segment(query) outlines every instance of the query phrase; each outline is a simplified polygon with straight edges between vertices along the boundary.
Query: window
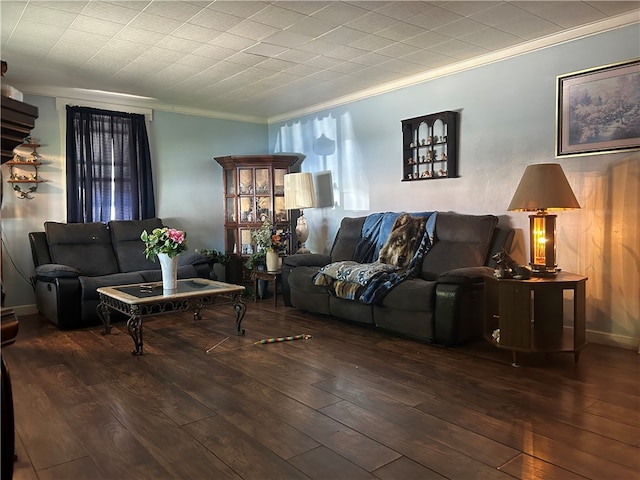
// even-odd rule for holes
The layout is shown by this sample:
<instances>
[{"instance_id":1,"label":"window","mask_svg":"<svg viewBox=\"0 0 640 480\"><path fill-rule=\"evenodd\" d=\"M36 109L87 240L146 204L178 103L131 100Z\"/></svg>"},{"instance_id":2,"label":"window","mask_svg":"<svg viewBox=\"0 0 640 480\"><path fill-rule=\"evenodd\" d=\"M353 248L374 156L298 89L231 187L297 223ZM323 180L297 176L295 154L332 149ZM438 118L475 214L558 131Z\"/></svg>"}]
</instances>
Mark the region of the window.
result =
<instances>
[{"instance_id":1,"label":"window","mask_svg":"<svg viewBox=\"0 0 640 480\"><path fill-rule=\"evenodd\" d=\"M155 216L155 204L152 177L150 153L144 115L104 110L87 107L67 106L67 222L82 223L115 220L123 220L151 218Z\"/></svg>"}]
</instances>

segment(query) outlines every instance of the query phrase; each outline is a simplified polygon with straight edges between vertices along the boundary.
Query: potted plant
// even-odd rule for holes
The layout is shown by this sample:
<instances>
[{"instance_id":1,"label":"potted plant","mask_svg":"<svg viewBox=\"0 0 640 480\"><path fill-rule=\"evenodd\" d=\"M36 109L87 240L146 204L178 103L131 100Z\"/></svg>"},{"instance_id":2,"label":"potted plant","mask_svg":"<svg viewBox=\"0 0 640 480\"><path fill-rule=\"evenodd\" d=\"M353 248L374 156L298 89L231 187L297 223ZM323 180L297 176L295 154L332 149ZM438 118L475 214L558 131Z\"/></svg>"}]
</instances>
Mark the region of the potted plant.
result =
<instances>
[{"instance_id":1,"label":"potted plant","mask_svg":"<svg viewBox=\"0 0 640 480\"><path fill-rule=\"evenodd\" d=\"M209 261L210 265L219 264L224 266L228 264L230 259L229 255L225 253L216 251L215 249L200 249L195 252L207 257Z\"/></svg>"},{"instance_id":2,"label":"potted plant","mask_svg":"<svg viewBox=\"0 0 640 480\"><path fill-rule=\"evenodd\" d=\"M266 263L267 270L272 271L280 270L280 255L287 251L288 241L290 237L290 232L285 229L279 229L275 226L271 224L269 220L265 219L261 227L251 232L252 238L257 247L257 253L261 253L265 256L263 262ZM254 265L258 262L252 261L251 264ZM263 260L260 255L257 260Z\"/></svg>"},{"instance_id":3,"label":"potted plant","mask_svg":"<svg viewBox=\"0 0 640 480\"><path fill-rule=\"evenodd\" d=\"M255 268L257 269L262 266L263 268L266 264L266 250L259 250L249 255L249 256L245 262L245 267L251 270Z\"/></svg>"},{"instance_id":4,"label":"potted plant","mask_svg":"<svg viewBox=\"0 0 640 480\"><path fill-rule=\"evenodd\" d=\"M214 249L200 249L195 252L207 257L208 264L210 269L209 278L212 280L218 280L218 276L214 268L215 264L219 264L223 266L227 265L230 261L230 257L226 253L220 252Z\"/></svg>"}]
</instances>

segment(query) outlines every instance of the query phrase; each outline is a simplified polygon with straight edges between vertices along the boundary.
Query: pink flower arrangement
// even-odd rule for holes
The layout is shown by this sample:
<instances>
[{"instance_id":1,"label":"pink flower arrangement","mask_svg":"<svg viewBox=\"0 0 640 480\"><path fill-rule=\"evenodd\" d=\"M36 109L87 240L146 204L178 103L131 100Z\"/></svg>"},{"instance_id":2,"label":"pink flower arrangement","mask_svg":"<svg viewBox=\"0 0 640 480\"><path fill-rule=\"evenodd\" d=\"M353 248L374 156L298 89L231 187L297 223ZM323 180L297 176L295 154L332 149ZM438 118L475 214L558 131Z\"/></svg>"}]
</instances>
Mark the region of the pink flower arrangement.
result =
<instances>
[{"instance_id":1,"label":"pink flower arrangement","mask_svg":"<svg viewBox=\"0 0 640 480\"><path fill-rule=\"evenodd\" d=\"M174 257L187 249L186 238L186 232L167 227L153 229L150 235L145 229L140 236L145 245L145 256L155 261L158 254L166 254L170 257Z\"/></svg>"}]
</instances>

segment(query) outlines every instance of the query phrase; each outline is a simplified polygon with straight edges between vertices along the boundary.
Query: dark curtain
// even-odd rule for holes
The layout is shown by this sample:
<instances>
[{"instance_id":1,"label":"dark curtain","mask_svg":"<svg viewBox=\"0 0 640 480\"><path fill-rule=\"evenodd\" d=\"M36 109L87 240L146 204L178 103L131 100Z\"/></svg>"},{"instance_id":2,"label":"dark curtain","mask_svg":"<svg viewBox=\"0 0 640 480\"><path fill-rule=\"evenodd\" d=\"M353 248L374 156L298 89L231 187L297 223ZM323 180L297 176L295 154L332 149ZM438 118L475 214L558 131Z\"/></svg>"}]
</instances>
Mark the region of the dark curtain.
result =
<instances>
[{"instance_id":1,"label":"dark curtain","mask_svg":"<svg viewBox=\"0 0 640 480\"><path fill-rule=\"evenodd\" d=\"M155 206L149 146L144 115L110 111L86 107L67 106L67 139L66 143L67 189L67 221L71 223L106 222L110 220L135 220L155 217ZM112 219L112 204L115 212Z\"/></svg>"}]
</instances>

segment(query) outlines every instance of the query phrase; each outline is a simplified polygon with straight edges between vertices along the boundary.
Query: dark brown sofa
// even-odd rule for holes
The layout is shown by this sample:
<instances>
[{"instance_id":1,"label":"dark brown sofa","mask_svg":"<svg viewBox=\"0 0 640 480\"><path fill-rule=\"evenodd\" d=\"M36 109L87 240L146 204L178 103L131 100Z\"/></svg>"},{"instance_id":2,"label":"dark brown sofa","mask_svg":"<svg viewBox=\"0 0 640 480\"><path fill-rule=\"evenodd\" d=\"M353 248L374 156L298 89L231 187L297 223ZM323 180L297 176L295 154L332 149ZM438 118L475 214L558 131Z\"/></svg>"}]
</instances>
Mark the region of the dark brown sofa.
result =
<instances>
[{"instance_id":1,"label":"dark brown sofa","mask_svg":"<svg viewBox=\"0 0 640 480\"><path fill-rule=\"evenodd\" d=\"M498 227L498 217L491 215L466 215L449 212L434 212L427 222L432 245L424 257L418 276L405 280L397 285L377 304L365 304L357 300L348 300L334 296L328 287L314 284L313 279L321 267L335 261L353 260L357 245L362 241L362 231L367 217L343 218L330 254L303 254L286 257L283 269L283 285L286 305L293 306L301 310L338 317L354 322L377 327L400 335L445 345L458 344L482 335L483 282L486 275L492 275L495 265L492 256L503 248L509 251L515 232L509 227ZM389 212L392 218L399 213Z\"/></svg>"},{"instance_id":2,"label":"dark brown sofa","mask_svg":"<svg viewBox=\"0 0 640 480\"><path fill-rule=\"evenodd\" d=\"M140 221L112 221L107 224L98 222L81 224L45 222L45 232L30 232L29 237L35 269L33 280L38 311L59 327L66 329L100 324L96 308L99 302L98 287L162 281L160 265L148 259L144 256L144 244L139 238L143 230L149 231L163 226L162 219L154 218ZM209 278L211 269L208 257L184 251L179 257L178 278Z\"/></svg>"}]
</instances>

